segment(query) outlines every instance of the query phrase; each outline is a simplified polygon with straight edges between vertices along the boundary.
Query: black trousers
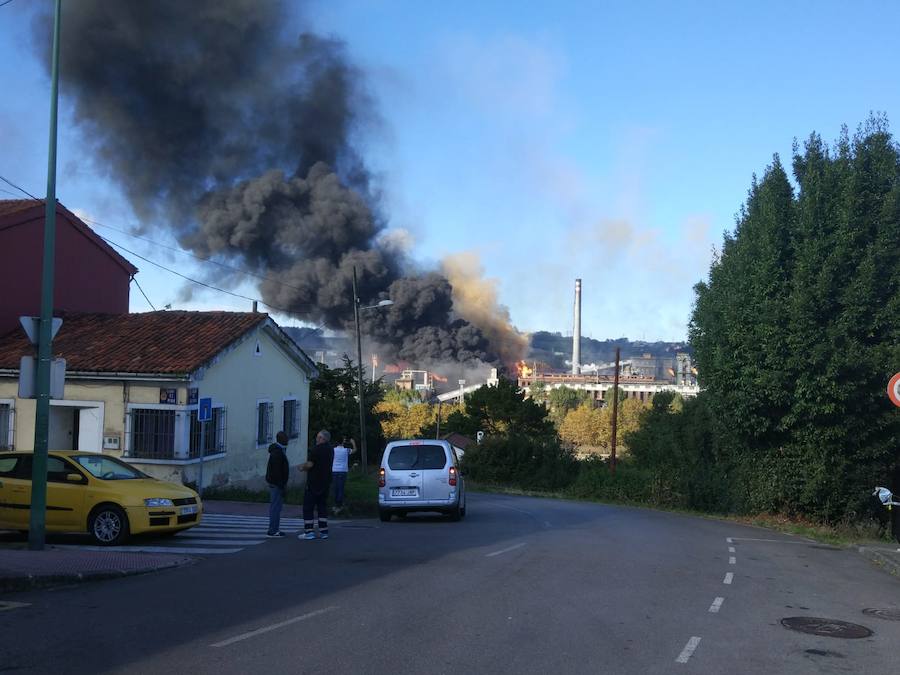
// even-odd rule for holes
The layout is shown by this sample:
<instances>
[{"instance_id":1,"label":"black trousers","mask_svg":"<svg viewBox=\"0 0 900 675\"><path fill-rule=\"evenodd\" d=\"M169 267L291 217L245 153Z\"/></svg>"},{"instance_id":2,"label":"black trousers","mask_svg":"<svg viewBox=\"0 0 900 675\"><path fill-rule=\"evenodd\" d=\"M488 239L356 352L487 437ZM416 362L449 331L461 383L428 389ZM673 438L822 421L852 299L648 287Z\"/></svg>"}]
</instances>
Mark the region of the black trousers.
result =
<instances>
[{"instance_id":1,"label":"black trousers","mask_svg":"<svg viewBox=\"0 0 900 675\"><path fill-rule=\"evenodd\" d=\"M314 491L307 485L304 496L303 509L304 524L306 530L312 530L314 522L314 512L318 510L318 523L320 531L327 531L327 526L328 510L327 501L329 490L327 485L322 491Z\"/></svg>"}]
</instances>

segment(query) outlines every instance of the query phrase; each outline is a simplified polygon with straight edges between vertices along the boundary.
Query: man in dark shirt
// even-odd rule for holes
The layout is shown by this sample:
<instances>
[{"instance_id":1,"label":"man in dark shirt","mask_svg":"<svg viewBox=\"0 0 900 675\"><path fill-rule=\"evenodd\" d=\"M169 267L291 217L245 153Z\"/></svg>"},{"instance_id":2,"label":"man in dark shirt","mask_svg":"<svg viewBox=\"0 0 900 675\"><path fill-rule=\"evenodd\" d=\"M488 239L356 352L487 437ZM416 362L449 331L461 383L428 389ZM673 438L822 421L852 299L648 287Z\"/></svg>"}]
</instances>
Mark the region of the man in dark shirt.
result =
<instances>
[{"instance_id":1,"label":"man in dark shirt","mask_svg":"<svg viewBox=\"0 0 900 675\"><path fill-rule=\"evenodd\" d=\"M330 432L323 430L316 435L316 445L309 451L308 461L299 466L300 470L307 472L307 480L303 508L305 533L297 536L302 539L316 539L314 528L314 511L318 510L318 518L319 536L323 539L328 539L327 508L327 499L331 480L334 455L333 449L330 442L331 438Z\"/></svg>"},{"instance_id":2,"label":"man in dark shirt","mask_svg":"<svg viewBox=\"0 0 900 675\"><path fill-rule=\"evenodd\" d=\"M289 476L289 464L285 453L288 442L287 434L283 431L279 431L276 436L276 442L271 444L268 449L269 455L265 479L270 489L270 500L268 537L278 538L286 536L280 530L280 516L285 495L285 491Z\"/></svg>"}]
</instances>

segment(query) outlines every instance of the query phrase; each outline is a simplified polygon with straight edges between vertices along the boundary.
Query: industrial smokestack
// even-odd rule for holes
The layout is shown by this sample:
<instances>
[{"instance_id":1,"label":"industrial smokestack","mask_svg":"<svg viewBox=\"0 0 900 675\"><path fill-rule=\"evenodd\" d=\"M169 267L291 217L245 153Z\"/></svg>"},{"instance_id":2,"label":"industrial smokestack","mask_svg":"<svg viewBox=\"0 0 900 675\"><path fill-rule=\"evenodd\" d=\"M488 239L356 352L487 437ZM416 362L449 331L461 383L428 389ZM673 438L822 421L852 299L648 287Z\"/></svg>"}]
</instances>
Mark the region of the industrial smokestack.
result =
<instances>
[{"instance_id":1,"label":"industrial smokestack","mask_svg":"<svg viewBox=\"0 0 900 675\"><path fill-rule=\"evenodd\" d=\"M572 375L580 375L580 349L581 327L581 278L575 280L574 315L573 340L572 361Z\"/></svg>"}]
</instances>

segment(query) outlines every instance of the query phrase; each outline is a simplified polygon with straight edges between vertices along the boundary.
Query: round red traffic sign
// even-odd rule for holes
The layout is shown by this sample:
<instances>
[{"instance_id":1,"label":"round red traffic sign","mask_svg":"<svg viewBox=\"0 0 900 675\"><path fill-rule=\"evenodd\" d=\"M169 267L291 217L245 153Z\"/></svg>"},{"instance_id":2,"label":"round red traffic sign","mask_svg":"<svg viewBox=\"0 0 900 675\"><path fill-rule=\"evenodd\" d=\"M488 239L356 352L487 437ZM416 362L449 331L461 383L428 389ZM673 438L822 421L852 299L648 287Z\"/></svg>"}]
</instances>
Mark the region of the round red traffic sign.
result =
<instances>
[{"instance_id":1,"label":"round red traffic sign","mask_svg":"<svg viewBox=\"0 0 900 675\"><path fill-rule=\"evenodd\" d=\"M896 406L900 407L900 373L896 373L891 379L888 385L887 391L890 399Z\"/></svg>"}]
</instances>

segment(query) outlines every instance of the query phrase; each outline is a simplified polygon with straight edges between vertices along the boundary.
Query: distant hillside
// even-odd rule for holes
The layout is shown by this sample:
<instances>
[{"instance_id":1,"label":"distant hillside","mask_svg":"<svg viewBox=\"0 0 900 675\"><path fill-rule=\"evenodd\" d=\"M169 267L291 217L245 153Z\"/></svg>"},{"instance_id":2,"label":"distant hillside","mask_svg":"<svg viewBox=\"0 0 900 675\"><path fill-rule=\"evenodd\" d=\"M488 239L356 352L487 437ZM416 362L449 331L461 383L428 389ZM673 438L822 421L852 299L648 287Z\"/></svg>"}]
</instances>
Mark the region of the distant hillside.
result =
<instances>
[{"instance_id":1,"label":"distant hillside","mask_svg":"<svg viewBox=\"0 0 900 675\"><path fill-rule=\"evenodd\" d=\"M598 363L607 363L615 361L615 349L619 346L622 359L650 354L655 357L672 356L679 352L692 352L687 342L657 342L631 341L626 338L611 339L600 341L582 336L581 341L581 364ZM527 360L543 362L555 369L563 370L567 368L565 362L572 359L572 337L556 332L539 331L532 334Z\"/></svg>"}]
</instances>

